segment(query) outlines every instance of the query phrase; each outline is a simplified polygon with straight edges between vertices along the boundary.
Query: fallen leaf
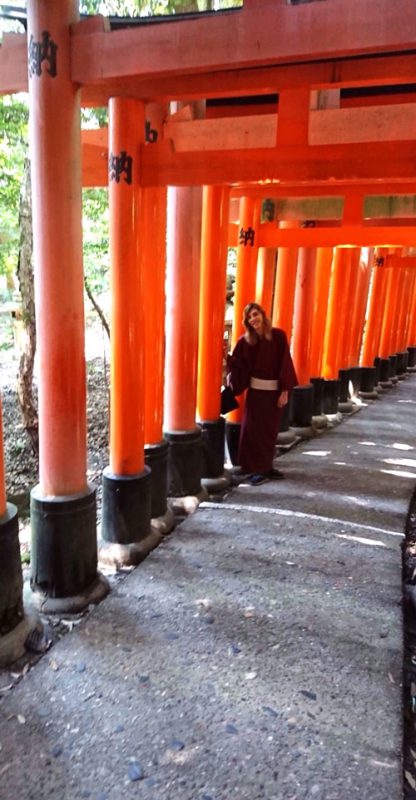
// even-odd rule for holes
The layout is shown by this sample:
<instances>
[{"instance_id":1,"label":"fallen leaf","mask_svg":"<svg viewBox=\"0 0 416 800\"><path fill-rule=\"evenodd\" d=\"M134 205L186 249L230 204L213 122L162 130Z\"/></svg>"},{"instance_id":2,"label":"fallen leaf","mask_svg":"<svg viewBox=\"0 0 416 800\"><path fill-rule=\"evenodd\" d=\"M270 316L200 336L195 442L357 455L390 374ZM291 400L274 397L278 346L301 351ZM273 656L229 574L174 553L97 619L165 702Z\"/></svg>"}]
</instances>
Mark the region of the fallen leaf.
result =
<instances>
[{"instance_id":1,"label":"fallen leaf","mask_svg":"<svg viewBox=\"0 0 416 800\"><path fill-rule=\"evenodd\" d=\"M25 724L26 720L26 718L22 715L18 714L17 717L18 722L21 724Z\"/></svg>"},{"instance_id":2,"label":"fallen leaf","mask_svg":"<svg viewBox=\"0 0 416 800\"><path fill-rule=\"evenodd\" d=\"M49 666L50 666L52 670L57 671L59 670L59 666L56 660L55 659L51 659L49 662Z\"/></svg>"},{"instance_id":3,"label":"fallen leaf","mask_svg":"<svg viewBox=\"0 0 416 800\"><path fill-rule=\"evenodd\" d=\"M416 789L416 781L412 774L408 771L405 770L404 775L405 773L405 777L408 782L413 789Z\"/></svg>"}]
</instances>

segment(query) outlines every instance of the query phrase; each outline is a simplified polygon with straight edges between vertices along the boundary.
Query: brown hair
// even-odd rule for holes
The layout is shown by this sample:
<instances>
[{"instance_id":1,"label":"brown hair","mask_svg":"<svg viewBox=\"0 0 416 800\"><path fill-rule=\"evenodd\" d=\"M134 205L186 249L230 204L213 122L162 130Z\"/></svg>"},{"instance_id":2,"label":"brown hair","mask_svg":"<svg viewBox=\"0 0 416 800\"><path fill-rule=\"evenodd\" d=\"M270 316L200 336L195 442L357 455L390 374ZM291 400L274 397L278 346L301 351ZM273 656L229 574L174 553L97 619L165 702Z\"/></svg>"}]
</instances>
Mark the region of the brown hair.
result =
<instances>
[{"instance_id":1,"label":"brown hair","mask_svg":"<svg viewBox=\"0 0 416 800\"><path fill-rule=\"evenodd\" d=\"M259 337L248 321L248 316L252 310L256 310L263 315L263 325L265 338L270 339L271 337L272 324L265 311L257 302L251 302L244 307L243 314L243 324L246 329L245 337L248 343L253 345L258 341Z\"/></svg>"}]
</instances>

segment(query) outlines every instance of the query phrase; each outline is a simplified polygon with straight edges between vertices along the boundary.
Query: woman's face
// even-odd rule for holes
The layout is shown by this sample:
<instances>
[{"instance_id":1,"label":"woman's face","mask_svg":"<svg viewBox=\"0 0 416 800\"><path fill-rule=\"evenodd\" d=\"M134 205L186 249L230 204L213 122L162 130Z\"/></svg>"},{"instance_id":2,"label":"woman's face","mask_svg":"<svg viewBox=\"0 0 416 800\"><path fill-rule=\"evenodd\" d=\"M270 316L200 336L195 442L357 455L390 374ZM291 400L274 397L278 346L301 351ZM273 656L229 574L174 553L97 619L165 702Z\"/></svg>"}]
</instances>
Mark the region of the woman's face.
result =
<instances>
[{"instance_id":1,"label":"woman's face","mask_svg":"<svg viewBox=\"0 0 416 800\"><path fill-rule=\"evenodd\" d=\"M251 327L258 333L262 330L264 318L262 313L258 309L254 308L247 314L247 320Z\"/></svg>"}]
</instances>

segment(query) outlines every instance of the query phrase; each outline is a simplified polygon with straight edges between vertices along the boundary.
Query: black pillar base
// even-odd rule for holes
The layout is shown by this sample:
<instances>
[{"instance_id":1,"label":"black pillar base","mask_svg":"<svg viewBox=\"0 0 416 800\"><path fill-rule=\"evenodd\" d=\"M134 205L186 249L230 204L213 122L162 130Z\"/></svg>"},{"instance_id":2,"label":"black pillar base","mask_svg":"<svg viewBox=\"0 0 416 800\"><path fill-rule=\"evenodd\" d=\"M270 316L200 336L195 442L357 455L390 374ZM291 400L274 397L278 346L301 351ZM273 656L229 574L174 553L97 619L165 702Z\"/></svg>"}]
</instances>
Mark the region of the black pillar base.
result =
<instances>
[{"instance_id":1,"label":"black pillar base","mask_svg":"<svg viewBox=\"0 0 416 800\"><path fill-rule=\"evenodd\" d=\"M199 427L189 431L165 431L165 437L169 443L168 460L168 495L172 497L195 496L201 492L202 462L202 442L201 431Z\"/></svg>"},{"instance_id":2,"label":"black pillar base","mask_svg":"<svg viewBox=\"0 0 416 800\"><path fill-rule=\"evenodd\" d=\"M17 508L8 502L6 512L0 519L0 638L14 629L24 619L23 600L23 581L20 554L18 516Z\"/></svg>"},{"instance_id":3,"label":"black pillar base","mask_svg":"<svg viewBox=\"0 0 416 800\"><path fill-rule=\"evenodd\" d=\"M350 402L350 391L351 373L351 369L348 368L344 369L339 369L338 374L340 383L339 388L339 403L346 403Z\"/></svg>"},{"instance_id":4,"label":"black pillar base","mask_svg":"<svg viewBox=\"0 0 416 800\"><path fill-rule=\"evenodd\" d=\"M38 605L47 613L77 613L83 610L90 604L99 602L109 591L109 584L97 571L97 548L95 486L89 485L87 491L70 497L44 497L38 485L31 491L31 516L32 538L31 569L31 587Z\"/></svg>"},{"instance_id":5,"label":"black pillar base","mask_svg":"<svg viewBox=\"0 0 416 800\"><path fill-rule=\"evenodd\" d=\"M323 395L324 377L311 377L310 382L313 387L313 403L312 416L318 416L322 415Z\"/></svg>"},{"instance_id":6,"label":"black pillar base","mask_svg":"<svg viewBox=\"0 0 416 800\"><path fill-rule=\"evenodd\" d=\"M151 472L149 467L145 467L144 471L135 475L127 476L114 475L108 466L103 473L102 528L102 537L104 541L125 545L140 541L148 536L150 530L151 516Z\"/></svg>"},{"instance_id":7,"label":"black pillar base","mask_svg":"<svg viewBox=\"0 0 416 800\"><path fill-rule=\"evenodd\" d=\"M403 380L407 377L408 353L407 351L402 351L397 353L397 375L399 380Z\"/></svg>"},{"instance_id":8,"label":"black pillar base","mask_svg":"<svg viewBox=\"0 0 416 800\"><path fill-rule=\"evenodd\" d=\"M234 466L238 466L238 455L239 443L241 427L241 423L232 423L227 421L225 425L225 430L226 442L229 458L231 462Z\"/></svg>"},{"instance_id":9,"label":"black pillar base","mask_svg":"<svg viewBox=\"0 0 416 800\"><path fill-rule=\"evenodd\" d=\"M390 363L389 378L392 382L394 384L398 383L397 370L397 356L398 355L394 354L388 357L388 359Z\"/></svg>"},{"instance_id":10,"label":"black pillar base","mask_svg":"<svg viewBox=\"0 0 416 800\"><path fill-rule=\"evenodd\" d=\"M329 415L336 415L338 411L339 390L340 382L338 379L328 379L324 381L323 394L323 413Z\"/></svg>"},{"instance_id":11,"label":"black pillar base","mask_svg":"<svg viewBox=\"0 0 416 800\"><path fill-rule=\"evenodd\" d=\"M295 386L292 391L290 401L290 425L301 438L308 438L314 434L312 427L313 404L314 398L314 388L312 384L305 384L307 385Z\"/></svg>"},{"instance_id":12,"label":"black pillar base","mask_svg":"<svg viewBox=\"0 0 416 800\"><path fill-rule=\"evenodd\" d=\"M367 399L376 399L378 396L377 392L375 389L376 380L377 376L377 370L375 366L373 367L361 367L360 393L359 393L360 397Z\"/></svg>"},{"instance_id":13,"label":"black pillar base","mask_svg":"<svg viewBox=\"0 0 416 800\"><path fill-rule=\"evenodd\" d=\"M169 444L166 439L163 439L156 444L149 444L144 447L145 459L145 463L151 471L150 485L151 499L151 517L152 519L164 516L167 509L167 469Z\"/></svg>"},{"instance_id":14,"label":"black pillar base","mask_svg":"<svg viewBox=\"0 0 416 800\"><path fill-rule=\"evenodd\" d=\"M379 383L382 388L391 388L393 384L390 378L390 360L387 358L379 358Z\"/></svg>"},{"instance_id":15,"label":"black pillar base","mask_svg":"<svg viewBox=\"0 0 416 800\"><path fill-rule=\"evenodd\" d=\"M350 380L352 384L353 392L353 396L358 396L360 390L361 382L361 377L362 367L358 366L354 366L349 368L350 376Z\"/></svg>"},{"instance_id":16,"label":"black pillar base","mask_svg":"<svg viewBox=\"0 0 416 800\"><path fill-rule=\"evenodd\" d=\"M408 358L407 371L410 372L415 372L416 370L416 346L409 346L408 348L407 346Z\"/></svg>"},{"instance_id":17,"label":"black pillar base","mask_svg":"<svg viewBox=\"0 0 416 800\"><path fill-rule=\"evenodd\" d=\"M202 475L203 479L215 479L223 476L224 472L225 427L225 421L223 417L219 417L216 421L200 421L202 444Z\"/></svg>"},{"instance_id":18,"label":"black pillar base","mask_svg":"<svg viewBox=\"0 0 416 800\"><path fill-rule=\"evenodd\" d=\"M380 379L381 360L378 356L374 358L374 363L373 361L374 366L376 369L376 377L375 386L380 380Z\"/></svg>"}]
</instances>

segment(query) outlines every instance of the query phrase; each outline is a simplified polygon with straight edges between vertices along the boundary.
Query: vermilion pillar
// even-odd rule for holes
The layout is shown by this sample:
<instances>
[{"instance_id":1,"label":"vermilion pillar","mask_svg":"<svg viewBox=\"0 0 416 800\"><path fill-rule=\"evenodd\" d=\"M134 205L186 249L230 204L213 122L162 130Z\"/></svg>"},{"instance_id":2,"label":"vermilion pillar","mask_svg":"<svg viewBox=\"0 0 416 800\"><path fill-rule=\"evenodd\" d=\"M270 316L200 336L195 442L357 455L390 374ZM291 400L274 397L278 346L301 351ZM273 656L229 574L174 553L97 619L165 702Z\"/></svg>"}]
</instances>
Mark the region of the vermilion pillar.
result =
<instances>
[{"instance_id":1,"label":"vermilion pillar","mask_svg":"<svg viewBox=\"0 0 416 800\"><path fill-rule=\"evenodd\" d=\"M237 253L237 263L235 287L233 323L231 345L233 350L238 340L245 330L242 321L244 307L254 300L256 285L256 270L258 251L257 241L258 235L259 209L251 197L242 197L240 201L239 230ZM227 415L226 428L226 435L229 454L232 462L236 465L244 396L239 397L240 408Z\"/></svg>"},{"instance_id":2,"label":"vermilion pillar","mask_svg":"<svg viewBox=\"0 0 416 800\"><path fill-rule=\"evenodd\" d=\"M224 329L226 286L229 203L229 189L221 186L205 186L203 191L201 252L201 269L197 400L198 415L202 431L203 447L203 465L202 472L204 485L212 489L228 483L224 476L224 436L225 432L224 419L220 415L220 391L223 377Z\"/></svg>"},{"instance_id":3,"label":"vermilion pillar","mask_svg":"<svg viewBox=\"0 0 416 800\"><path fill-rule=\"evenodd\" d=\"M257 273L256 282L256 300L265 310L268 316L271 317L272 311L272 303L276 264L276 249L261 247L258 251Z\"/></svg>"},{"instance_id":4,"label":"vermilion pillar","mask_svg":"<svg viewBox=\"0 0 416 800\"><path fill-rule=\"evenodd\" d=\"M345 261L346 257L342 248L336 247L334 253L334 257L329 296L327 321L326 323L323 353L322 372L324 377L328 379L333 379L337 377L339 366L337 355L339 342L339 315L346 283L345 278Z\"/></svg>"},{"instance_id":5,"label":"vermilion pillar","mask_svg":"<svg viewBox=\"0 0 416 800\"><path fill-rule=\"evenodd\" d=\"M104 470L103 483L102 537L105 543L100 552L100 558L120 564L133 564L142 558L142 542L150 535L151 503L150 469L144 464L144 318L146 311L143 295L142 264L140 258L140 228L141 196L139 182L139 146L144 140L144 106L142 102L131 98L111 98L109 105L109 175L111 325L110 446L110 466Z\"/></svg>"},{"instance_id":6,"label":"vermilion pillar","mask_svg":"<svg viewBox=\"0 0 416 800\"><path fill-rule=\"evenodd\" d=\"M166 329L165 392L165 415L164 420L165 434L170 444L168 462L168 493L174 496L195 495L201 491L202 449L201 430L195 424L197 379L199 310L202 189L198 187L168 187L167 240L167 306Z\"/></svg>"},{"instance_id":7,"label":"vermilion pillar","mask_svg":"<svg viewBox=\"0 0 416 800\"><path fill-rule=\"evenodd\" d=\"M297 376L300 384L307 384L311 376L311 341L315 299L316 248L300 248L298 260L294 308L294 318L292 342L292 354Z\"/></svg>"},{"instance_id":8,"label":"vermilion pillar","mask_svg":"<svg viewBox=\"0 0 416 800\"><path fill-rule=\"evenodd\" d=\"M365 314L367 306L371 271L372 251L369 256L364 258L359 257L356 278L356 289L354 305L351 323L351 333L349 341L349 356L348 361L353 365L358 364L361 348L362 339L364 330Z\"/></svg>"},{"instance_id":9,"label":"vermilion pillar","mask_svg":"<svg viewBox=\"0 0 416 800\"><path fill-rule=\"evenodd\" d=\"M292 334L294 302L298 256L298 248L292 247L278 249L272 321L273 325L284 330L290 343ZM298 228L298 222L282 221L278 226L282 228Z\"/></svg>"},{"instance_id":10,"label":"vermilion pillar","mask_svg":"<svg viewBox=\"0 0 416 800\"><path fill-rule=\"evenodd\" d=\"M416 268L411 268L411 285L409 289L409 302L407 314L405 333L405 341L404 346L413 346L416 341Z\"/></svg>"},{"instance_id":11,"label":"vermilion pillar","mask_svg":"<svg viewBox=\"0 0 416 800\"><path fill-rule=\"evenodd\" d=\"M380 357L387 357L393 353L392 348L394 332L395 318L397 306L399 284L398 277L398 268L394 266L388 266L387 270L388 274L385 301L381 331L380 344Z\"/></svg>"},{"instance_id":12,"label":"vermilion pillar","mask_svg":"<svg viewBox=\"0 0 416 800\"><path fill-rule=\"evenodd\" d=\"M165 323L166 306L165 297L167 199L167 187L145 187L141 192L140 250L143 285L143 292L145 347L144 380L145 403L144 418L145 462L151 469L151 515L153 519L158 518L157 526L165 531L173 526L167 506L167 466L169 445L163 434L164 375ZM146 147L150 147L161 140L163 135L163 123L166 111L162 105L148 104L145 108L145 131Z\"/></svg>"},{"instance_id":13,"label":"vermilion pillar","mask_svg":"<svg viewBox=\"0 0 416 800\"><path fill-rule=\"evenodd\" d=\"M353 334L354 318L354 310L357 298L357 278L360 255L360 248L340 248L342 253L343 268L343 281L344 289L338 313L338 320L337 324L338 332L337 361L337 368L347 368L354 365L350 362L351 355L351 338Z\"/></svg>"},{"instance_id":14,"label":"vermilion pillar","mask_svg":"<svg viewBox=\"0 0 416 800\"><path fill-rule=\"evenodd\" d=\"M312 325L311 343L310 370L311 376L320 376L325 329L327 316L329 289L332 265L333 253L332 248L318 248L316 262L315 295L314 311Z\"/></svg>"},{"instance_id":15,"label":"vermilion pillar","mask_svg":"<svg viewBox=\"0 0 416 800\"><path fill-rule=\"evenodd\" d=\"M57 598L60 610L81 608L99 599L109 588L97 573L95 488L86 484L86 381L85 377L81 197L81 161L79 89L70 80L70 25L78 19L78 3L74 0L28 0L28 53L30 124L29 133L32 185L34 261L37 335L39 366L39 484L31 494L32 542L32 587L43 599L46 610L57 610L57 604L49 598Z\"/></svg>"},{"instance_id":16,"label":"vermilion pillar","mask_svg":"<svg viewBox=\"0 0 416 800\"><path fill-rule=\"evenodd\" d=\"M403 265L399 271L399 284L395 331L395 337L393 343L393 352L401 351L405 346L405 331L407 308L409 298L410 278L410 271L406 266L405 260L403 258Z\"/></svg>"},{"instance_id":17,"label":"vermilion pillar","mask_svg":"<svg viewBox=\"0 0 416 800\"><path fill-rule=\"evenodd\" d=\"M376 248L374 253L372 271L370 279L370 293L364 331L363 342L363 346L360 361L361 366L373 366L374 358L380 355L380 340L383 317L385 299L387 288L388 271L385 266L387 253L386 248Z\"/></svg>"}]
</instances>

